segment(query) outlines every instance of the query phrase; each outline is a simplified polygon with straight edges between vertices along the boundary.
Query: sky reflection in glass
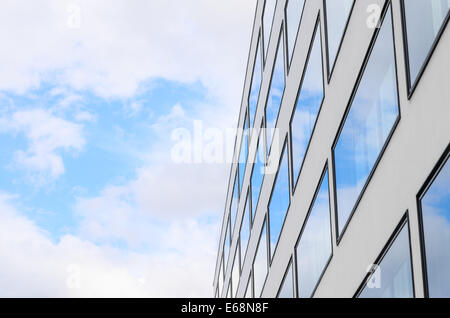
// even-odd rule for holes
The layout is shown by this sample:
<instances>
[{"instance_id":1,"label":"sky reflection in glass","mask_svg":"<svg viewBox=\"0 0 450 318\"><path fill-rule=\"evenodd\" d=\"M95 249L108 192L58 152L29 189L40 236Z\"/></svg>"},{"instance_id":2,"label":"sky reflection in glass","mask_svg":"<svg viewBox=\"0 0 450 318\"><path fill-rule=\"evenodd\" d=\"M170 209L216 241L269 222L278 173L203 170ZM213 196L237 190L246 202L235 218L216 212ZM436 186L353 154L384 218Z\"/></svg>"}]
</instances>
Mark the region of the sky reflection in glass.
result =
<instances>
[{"instance_id":1,"label":"sky reflection in glass","mask_svg":"<svg viewBox=\"0 0 450 318\"><path fill-rule=\"evenodd\" d=\"M256 154L256 155L251 178L251 190L252 196L251 200L252 210L252 224L254 219L258 202L262 184L264 176L264 167L265 157L263 141L263 136L260 132Z\"/></svg>"},{"instance_id":2,"label":"sky reflection in glass","mask_svg":"<svg viewBox=\"0 0 450 318\"><path fill-rule=\"evenodd\" d=\"M268 270L267 246L266 221L264 221L263 227L261 233L260 239L257 250L253 266L254 284L255 297L258 298L261 296L262 290L264 285Z\"/></svg>"},{"instance_id":3,"label":"sky reflection in glass","mask_svg":"<svg viewBox=\"0 0 450 318\"><path fill-rule=\"evenodd\" d=\"M255 64L254 65L253 74L249 99L250 125L248 127L253 128L255 116L256 116L256 111L259 98L260 91L262 78L262 67L260 43L259 39L258 41Z\"/></svg>"},{"instance_id":4,"label":"sky reflection in glass","mask_svg":"<svg viewBox=\"0 0 450 318\"><path fill-rule=\"evenodd\" d=\"M287 38L288 58L288 64L290 64L292 57L293 52L302 15L304 6L305 0L288 0L286 11Z\"/></svg>"}]
</instances>

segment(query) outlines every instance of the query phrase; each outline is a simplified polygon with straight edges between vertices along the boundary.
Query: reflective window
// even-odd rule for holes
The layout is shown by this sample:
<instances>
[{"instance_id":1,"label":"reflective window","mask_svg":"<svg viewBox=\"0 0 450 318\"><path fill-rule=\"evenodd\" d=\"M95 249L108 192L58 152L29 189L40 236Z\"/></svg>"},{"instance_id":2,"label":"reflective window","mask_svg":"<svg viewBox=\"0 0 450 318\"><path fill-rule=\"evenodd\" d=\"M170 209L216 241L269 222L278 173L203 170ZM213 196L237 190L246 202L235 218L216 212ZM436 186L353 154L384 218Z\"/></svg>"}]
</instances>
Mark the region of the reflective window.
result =
<instances>
[{"instance_id":1,"label":"reflective window","mask_svg":"<svg viewBox=\"0 0 450 318\"><path fill-rule=\"evenodd\" d=\"M312 296L326 266L332 254L331 235L331 226L328 181L328 172L325 172L312 204L296 248L298 284L298 296L301 298L308 298Z\"/></svg>"},{"instance_id":2,"label":"reflective window","mask_svg":"<svg viewBox=\"0 0 450 318\"><path fill-rule=\"evenodd\" d=\"M294 298L294 292L293 273L292 262L290 262L287 271L286 271L284 279L278 295L278 298Z\"/></svg>"},{"instance_id":3,"label":"reflective window","mask_svg":"<svg viewBox=\"0 0 450 318\"><path fill-rule=\"evenodd\" d=\"M449 246L450 242L450 164L448 158L444 164L427 191L421 200L421 206L425 254L428 285L428 293L430 297L435 297L450 298L450 250Z\"/></svg>"},{"instance_id":4,"label":"reflective window","mask_svg":"<svg viewBox=\"0 0 450 318\"><path fill-rule=\"evenodd\" d=\"M246 252L250 235L250 204L249 195L247 195L247 197L242 223L240 231L241 253L241 270L243 265Z\"/></svg>"},{"instance_id":5,"label":"reflective window","mask_svg":"<svg viewBox=\"0 0 450 318\"><path fill-rule=\"evenodd\" d=\"M305 0L288 0L286 8L287 42L288 60L288 64L290 64L293 52L302 15L305 2Z\"/></svg>"},{"instance_id":6,"label":"reflective window","mask_svg":"<svg viewBox=\"0 0 450 318\"><path fill-rule=\"evenodd\" d=\"M222 290L221 289L221 288L223 285L224 278L223 273L223 257L221 257L220 264L220 266L218 280L217 286L218 286L219 295L221 295Z\"/></svg>"},{"instance_id":7,"label":"reflective window","mask_svg":"<svg viewBox=\"0 0 450 318\"><path fill-rule=\"evenodd\" d=\"M250 274L249 280L248 280L246 289L245 298L253 298L252 291L252 274Z\"/></svg>"},{"instance_id":8,"label":"reflective window","mask_svg":"<svg viewBox=\"0 0 450 318\"><path fill-rule=\"evenodd\" d=\"M267 243L266 230L266 222L264 222L260 237L253 266L254 284L255 297L259 298L261 295L266 278L268 271Z\"/></svg>"},{"instance_id":9,"label":"reflective window","mask_svg":"<svg viewBox=\"0 0 450 318\"><path fill-rule=\"evenodd\" d=\"M235 297L237 292L240 276L239 261L239 257L238 253L236 253L234 259L232 271L232 283L231 281L232 289L232 297Z\"/></svg>"},{"instance_id":10,"label":"reflective window","mask_svg":"<svg viewBox=\"0 0 450 318\"><path fill-rule=\"evenodd\" d=\"M236 219L239 201L239 192L238 177L235 177L235 180L233 188L233 193L230 211L230 220L231 218L230 231L231 235L234 228L235 221Z\"/></svg>"},{"instance_id":11,"label":"reflective window","mask_svg":"<svg viewBox=\"0 0 450 318\"><path fill-rule=\"evenodd\" d=\"M227 298L231 298L231 281L228 286L226 297Z\"/></svg>"},{"instance_id":12,"label":"reflective window","mask_svg":"<svg viewBox=\"0 0 450 318\"><path fill-rule=\"evenodd\" d=\"M408 223L404 223L403 227L385 254L375 268L375 270L371 276L367 281L362 291L359 296L361 298L410 298L414 297L413 286L411 260Z\"/></svg>"},{"instance_id":13,"label":"reflective window","mask_svg":"<svg viewBox=\"0 0 450 318\"><path fill-rule=\"evenodd\" d=\"M397 94L396 69L393 41L391 11L389 6L377 38L348 113L334 149L334 155L336 186L338 234L342 233L369 177L378 159L399 116L399 108Z\"/></svg>"},{"instance_id":14,"label":"reflective window","mask_svg":"<svg viewBox=\"0 0 450 318\"><path fill-rule=\"evenodd\" d=\"M260 91L262 78L262 66L260 42L259 37L257 47L255 63L254 65L249 100L250 123L249 128L253 128L255 116L256 116L256 111L259 98Z\"/></svg>"},{"instance_id":15,"label":"reflective window","mask_svg":"<svg viewBox=\"0 0 450 318\"><path fill-rule=\"evenodd\" d=\"M272 26L275 10L277 0L266 0L265 3L263 17L263 23L264 45L264 50L265 54L266 54L270 38L270 37Z\"/></svg>"},{"instance_id":16,"label":"reflective window","mask_svg":"<svg viewBox=\"0 0 450 318\"><path fill-rule=\"evenodd\" d=\"M435 40L441 29L445 20L449 13L450 7L450 0L409 0L403 2L405 20L407 43L409 62L409 67L410 87L415 83Z\"/></svg>"},{"instance_id":17,"label":"reflective window","mask_svg":"<svg viewBox=\"0 0 450 318\"><path fill-rule=\"evenodd\" d=\"M239 187L240 191L242 191L242 187L243 181L245 174L245 170L247 161L248 153L248 125L247 114L246 112L243 131L242 135L240 152L239 163Z\"/></svg>"},{"instance_id":18,"label":"reflective window","mask_svg":"<svg viewBox=\"0 0 450 318\"><path fill-rule=\"evenodd\" d=\"M289 175L287 153L287 144L286 142L282 153L282 157L272 193L269 203L269 208L268 212L269 216L269 232L271 257L272 259L281 231L290 203Z\"/></svg>"},{"instance_id":19,"label":"reflective window","mask_svg":"<svg viewBox=\"0 0 450 318\"><path fill-rule=\"evenodd\" d=\"M325 0L326 23L327 35L328 59L328 74L330 74L332 69L333 69L338 52L345 30L353 4L353 0Z\"/></svg>"},{"instance_id":20,"label":"reflective window","mask_svg":"<svg viewBox=\"0 0 450 318\"><path fill-rule=\"evenodd\" d=\"M266 106L265 111L267 134L267 152L269 155L275 128L284 92L285 86L284 59L283 48L283 37L281 32L275 64L273 72Z\"/></svg>"},{"instance_id":21,"label":"reflective window","mask_svg":"<svg viewBox=\"0 0 450 318\"><path fill-rule=\"evenodd\" d=\"M225 236L224 249L224 255L225 263L224 261L225 266L225 268L228 263L228 259L230 247L230 227L229 218L227 221Z\"/></svg>"},{"instance_id":22,"label":"reflective window","mask_svg":"<svg viewBox=\"0 0 450 318\"><path fill-rule=\"evenodd\" d=\"M296 185L297 181L303 162L311 137L324 96L321 39L319 23L316 28L314 39L311 45L311 49L304 76L298 96L296 105L290 126L291 131L292 145L293 184Z\"/></svg>"},{"instance_id":23,"label":"reflective window","mask_svg":"<svg viewBox=\"0 0 450 318\"><path fill-rule=\"evenodd\" d=\"M263 139L263 134L261 133L258 139L258 143L251 178L251 194L252 192L251 202L252 214L251 218L253 223L259 198L259 197L264 176L265 157ZM261 128L261 132L264 130Z\"/></svg>"}]
</instances>

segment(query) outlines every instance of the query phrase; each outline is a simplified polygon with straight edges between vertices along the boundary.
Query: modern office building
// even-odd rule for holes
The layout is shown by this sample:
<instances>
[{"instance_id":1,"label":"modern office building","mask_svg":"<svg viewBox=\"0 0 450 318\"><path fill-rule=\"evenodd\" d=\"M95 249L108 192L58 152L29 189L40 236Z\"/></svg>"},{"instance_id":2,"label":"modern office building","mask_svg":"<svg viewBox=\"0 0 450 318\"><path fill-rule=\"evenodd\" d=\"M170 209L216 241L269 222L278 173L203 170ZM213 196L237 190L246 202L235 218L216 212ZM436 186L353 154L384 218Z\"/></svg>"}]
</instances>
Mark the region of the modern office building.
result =
<instances>
[{"instance_id":1,"label":"modern office building","mask_svg":"<svg viewBox=\"0 0 450 318\"><path fill-rule=\"evenodd\" d=\"M450 31L448 27L450 0L259 0L257 4L238 127L233 164L231 170L213 284L214 296L220 297L450 297L450 98Z\"/></svg>"}]
</instances>

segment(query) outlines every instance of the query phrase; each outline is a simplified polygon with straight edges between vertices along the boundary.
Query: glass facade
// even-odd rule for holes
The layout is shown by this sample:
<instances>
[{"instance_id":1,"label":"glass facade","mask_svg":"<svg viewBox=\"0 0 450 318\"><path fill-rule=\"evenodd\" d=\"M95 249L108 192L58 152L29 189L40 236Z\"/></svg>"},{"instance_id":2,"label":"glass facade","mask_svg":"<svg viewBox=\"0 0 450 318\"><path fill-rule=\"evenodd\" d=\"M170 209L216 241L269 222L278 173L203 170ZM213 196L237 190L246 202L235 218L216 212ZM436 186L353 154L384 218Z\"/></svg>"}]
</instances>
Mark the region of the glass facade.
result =
<instances>
[{"instance_id":1,"label":"glass facade","mask_svg":"<svg viewBox=\"0 0 450 318\"><path fill-rule=\"evenodd\" d=\"M242 134L240 153L239 162L239 186L240 192L242 192L243 180L245 175L245 171L247 162L248 152L248 117L246 112L244 124L244 128Z\"/></svg>"},{"instance_id":2,"label":"glass facade","mask_svg":"<svg viewBox=\"0 0 450 318\"><path fill-rule=\"evenodd\" d=\"M235 180L233 189L233 193L230 211L230 231L231 236L233 235L232 231L233 231L238 209L239 201L239 190L238 177L236 177Z\"/></svg>"},{"instance_id":3,"label":"glass facade","mask_svg":"<svg viewBox=\"0 0 450 318\"><path fill-rule=\"evenodd\" d=\"M275 60L275 64L272 76L271 81L268 97L265 110L265 114L267 133L267 153L270 154L270 150L275 132L274 132L283 96L285 87L285 68L284 64L283 43L283 33L281 31L278 46L277 55Z\"/></svg>"},{"instance_id":4,"label":"glass facade","mask_svg":"<svg viewBox=\"0 0 450 318\"><path fill-rule=\"evenodd\" d=\"M267 246L266 221L264 221L263 227L261 233L256 254L253 265L253 271L254 287L255 297L260 298L264 285L268 271L268 263Z\"/></svg>"},{"instance_id":5,"label":"glass facade","mask_svg":"<svg viewBox=\"0 0 450 318\"><path fill-rule=\"evenodd\" d=\"M270 199L268 211L270 246L270 254L272 259L283 225L290 203L289 176L287 143L285 143L284 149L282 155L272 194Z\"/></svg>"},{"instance_id":6,"label":"glass facade","mask_svg":"<svg viewBox=\"0 0 450 318\"><path fill-rule=\"evenodd\" d=\"M267 51L270 39L270 35L272 27L275 11L277 0L266 0L265 3L263 17L263 23L264 45L264 51L265 57Z\"/></svg>"},{"instance_id":7,"label":"glass facade","mask_svg":"<svg viewBox=\"0 0 450 318\"><path fill-rule=\"evenodd\" d=\"M240 231L241 253L241 266L243 265L244 259L246 252L250 236L250 228L251 230L250 221L250 203L249 196L247 196L247 197L242 223Z\"/></svg>"},{"instance_id":8,"label":"glass facade","mask_svg":"<svg viewBox=\"0 0 450 318\"><path fill-rule=\"evenodd\" d=\"M239 254L238 251L235 255L233 264L232 273L232 297L235 297L236 295L239 283L240 276L239 259Z\"/></svg>"},{"instance_id":9,"label":"glass facade","mask_svg":"<svg viewBox=\"0 0 450 318\"><path fill-rule=\"evenodd\" d=\"M292 142L292 154L293 184L296 185L303 161L314 129L324 96L323 71L321 40L320 29L319 24L317 24L311 47L310 53L300 90L298 94L297 101L290 126Z\"/></svg>"},{"instance_id":10,"label":"glass facade","mask_svg":"<svg viewBox=\"0 0 450 318\"><path fill-rule=\"evenodd\" d=\"M327 39L328 59L328 74L330 74L334 66L342 39L344 34L347 23L353 4L354 0L325 0L326 20Z\"/></svg>"},{"instance_id":11,"label":"glass facade","mask_svg":"<svg viewBox=\"0 0 450 318\"><path fill-rule=\"evenodd\" d=\"M261 42L259 38L258 40L255 63L254 65L252 77L251 88L249 96L249 112L250 116L249 117L250 123L249 128L253 128L254 124L254 120L256 115L256 111L258 103L260 93L262 77L262 69L261 50L260 46Z\"/></svg>"},{"instance_id":12,"label":"glass facade","mask_svg":"<svg viewBox=\"0 0 450 318\"><path fill-rule=\"evenodd\" d=\"M414 298L412 271L410 249L408 223L405 223L390 247L377 265L375 271L369 278L359 296L361 298Z\"/></svg>"},{"instance_id":13,"label":"glass facade","mask_svg":"<svg viewBox=\"0 0 450 318\"><path fill-rule=\"evenodd\" d=\"M421 214L423 230L424 245L426 265L426 273L428 284L428 293L430 297L446 298L450 298L450 250L449 246L450 240L450 165L448 157L430 185L428 189L420 201L421 207Z\"/></svg>"},{"instance_id":14,"label":"glass facade","mask_svg":"<svg viewBox=\"0 0 450 318\"><path fill-rule=\"evenodd\" d=\"M287 2L286 9L287 43L288 61L288 65L290 65L295 44L299 27L300 25L302 15L305 2L305 0L288 0Z\"/></svg>"},{"instance_id":15,"label":"glass facade","mask_svg":"<svg viewBox=\"0 0 450 318\"><path fill-rule=\"evenodd\" d=\"M334 155L337 207L338 234L340 235L345 227L368 179L378 159L399 116L399 109L397 93L396 68L392 30L391 9L389 8L387 12L353 100L334 150Z\"/></svg>"},{"instance_id":16,"label":"glass facade","mask_svg":"<svg viewBox=\"0 0 450 318\"><path fill-rule=\"evenodd\" d=\"M225 264L224 272L226 269L226 267L228 263L228 259L230 251L230 227L229 218L227 221L225 236L224 242L224 246L223 250L224 252L224 266Z\"/></svg>"},{"instance_id":17,"label":"glass facade","mask_svg":"<svg viewBox=\"0 0 450 318\"><path fill-rule=\"evenodd\" d=\"M330 206L328 187L328 172L326 172L322 179L317 193L299 239L296 249L298 284L298 296L301 298L307 298L311 297L332 254L331 231Z\"/></svg>"},{"instance_id":18,"label":"glass facade","mask_svg":"<svg viewBox=\"0 0 450 318\"><path fill-rule=\"evenodd\" d=\"M411 86L415 83L435 40L445 21L448 16L450 8L450 0L408 0L403 2L405 21L405 29L407 41L408 58L410 85Z\"/></svg>"},{"instance_id":19,"label":"glass facade","mask_svg":"<svg viewBox=\"0 0 450 318\"><path fill-rule=\"evenodd\" d=\"M261 132L258 141L257 148L254 161L250 184L251 184L251 204L252 214L251 216L252 224L254 219L259 199L262 184L264 176L265 166L265 158L263 133L261 128Z\"/></svg>"},{"instance_id":20,"label":"glass facade","mask_svg":"<svg viewBox=\"0 0 450 318\"><path fill-rule=\"evenodd\" d=\"M286 271L284 279L278 295L278 298L294 298L294 282L292 262L290 262L287 270Z\"/></svg>"},{"instance_id":21,"label":"glass facade","mask_svg":"<svg viewBox=\"0 0 450 318\"><path fill-rule=\"evenodd\" d=\"M245 294L245 298L253 298L252 279L252 274L250 274L249 280L248 280Z\"/></svg>"}]
</instances>

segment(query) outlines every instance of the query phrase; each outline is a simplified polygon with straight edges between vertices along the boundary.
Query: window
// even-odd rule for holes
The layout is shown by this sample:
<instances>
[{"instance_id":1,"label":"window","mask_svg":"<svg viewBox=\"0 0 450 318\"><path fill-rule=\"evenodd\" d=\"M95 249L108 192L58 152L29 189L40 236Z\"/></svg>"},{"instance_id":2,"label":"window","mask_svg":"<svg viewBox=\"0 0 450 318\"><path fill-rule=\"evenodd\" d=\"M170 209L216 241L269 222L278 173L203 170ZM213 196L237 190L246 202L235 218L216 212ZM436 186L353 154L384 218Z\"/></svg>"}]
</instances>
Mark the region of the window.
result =
<instances>
[{"instance_id":1,"label":"window","mask_svg":"<svg viewBox=\"0 0 450 318\"><path fill-rule=\"evenodd\" d=\"M290 203L289 174L287 156L287 142L285 142L283 149L280 163L274 186L269 203L268 214L269 233L270 243L270 255L272 259L283 225Z\"/></svg>"},{"instance_id":2,"label":"window","mask_svg":"<svg viewBox=\"0 0 450 318\"><path fill-rule=\"evenodd\" d=\"M258 143L254 161L250 184L251 184L251 192L252 194L251 199L252 217L251 215L252 224L255 217L256 210L261 190L261 188L264 176L265 158L265 153L262 134L260 132L260 136L258 138ZM261 131L263 131L263 125Z\"/></svg>"},{"instance_id":3,"label":"window","mask_svg":"<svg viewBox=\"0 0 450 318\"><path fill-rule=\"evenodd\" d=\"M290 65L297 36L300 25L302 15L305 3L305 0L288 0L286 8L286 21L287 43L288 61L288 65Z\"/></svg>"},{"instance_id":4,"label":"window","mask_svg":"<svg viewBox=\"0 0 450 318\"><path fill-rule=\"evenodd\" d=\"M251 89L250 91L248 104L249 104L250 119L250 123L249 128L253 128L259 97L262 79L262 67L260 41L260 37L258 37L258 41L256 55L255 62L253 70L251 85Z\"/></svg>"},{"instance_id":5,"label":"window","mask_svg":"<svg viewBox=\"0 0 450 318\"><path fill-rule=\"evenodd\" d=\"M338 53L352 8L354 1L352 0L325 0L326 30L326 34L328 54L328 72L329 76L331 75Z\"/></svg>"},{"instance_id":6,"label":"window","mask_svg":"<svg viewBox=\"0 0 450 318\"><path fill-rule=\"evenodd\" d=\"M235 180L233 188L233 193L230 211L230 222L231 220L230 227L230 233L232 236L232 231L233 231L238 209L239 199L239 192L238 177L235 177Z\"/></svg>"},{"instance_id":7,"label":"window","mask_svg":"<svg viewBox=\"0 0 450 318\"><path fill-rule=\"evenodd\" d=\"M228 286L226 298L231 298L231 281Z\"/></svg>"},{"instance_id":8,"label":"window","mask_svg":"<svg viewBox=\"0 0 450 318\"><path fill-rule=\"evenodd\" d=\"M402 1L404 14L404 23L407 52L407 68L409 71L409 85L410 91L415 86L435 42L438 38L449 17L450 4L450 0L431 0L427 1L419 0L410 0L406 1Z\"/></svg>"},{"instance_id":9,"label":"window","mask_svg":"<svg viewBox=\"0 0 450 318\"><path fill-rule=\"evenodd\" d=\"M294 286L292 262L290 260L290 262L287 269L281 286L278 294L278 298L294 298Z\"/></svg>"},{"instance_id":10,"label":"window","mask_svg":"<svg viewBox=\"0 0 450 318\"><path fill-rule=\"evenodd\" d=\"M233 261L232 276L232 283L231 281L232 289L232 297L235 297L237 293L240 276L239 261L239 256L237 251L235 254L235 256Z\"/></svg>"},{"instance_id":11,"label":"window","mask_svg":"<svg viewBox=\"0 0 450 318\"><path fill-rule=\"evenodd\" d=\"M283 36L281 31L280 35L277 54L275 60L275 64L271 80L269 92L267 101L265 111L267 138L267 153L270 154L270 150L272 143L274 135L274 131L276 124L284 92L285 86L285 81L283 49Z\"/></svg>"},{"instance_id":12,"label":"window","mask_svg":"<svg viewBox=\"0 0 450 318\"><path fill-rule=\"evenodd\" d=\"M447 149L446 158L433 175L424 193L420 198L420 205L423 241L425 277L425 284L427 281L427 296L432 297L446 298L450 297L450 251L449 247L450 239L450 170L449 153Z\"/></svg>"},{"instance_id":13,"label":"window","mask_svg":"<svg viewBox=\"0 0 450 318\"><path fill-rule=\"evenodd\" d=\"M354 95L333 149L335 175L338 235L341 236L354 210L377 163L380 158L399 119L399 109L397 89L395 57L392 30L391 10L389 5L387 10L368 61Z\"/></svg>"},{"instance_id":14,"label":"window","mask_svg":"<svg viewBox=\"0 0 450 318\"><path fill-rule=\"evenodd\" d=\"M244 211L243 219L240 231L241 253L241 270L243 265L246 253L249 240L250 236L250 199L248 194L247 198Z\"/></svg>"},{"instance_id":15,"label":"window","mask_svg":"<svg viewBox=\"0 0 450 318\"><path fill-rule=\"evenodd\" d=\"M253 298L252 280L252 274L250 274L249 280L248 280L246 289L245 298Z\"/></svg>"},{"instance_id":16,"label":"window","mask_svg":"<svg viewBox=\"0 0 450 318\"><path fill-rule=\"evenodd\" d=\"M242 135L240 152L239 163L239 186L240 192L242 192L243 184L243 180L245 175L245 171L247 162L248 152L248 125L247 114L246 112L244 123L243 131Z\"/></svg>"},{"instance_id":17,"label":"window","mask_svg":"<svg viewBox=\"0 0 450 318\"><path fill-rule=\"evenodd\" d=\"M324 96L323 71L321 41L319 22L317 25L310 49L308 61L297 99L296 106L293 113L290 125L291 132L292 156L293 182L295 188L307 149L314 129Z\"/></svg>"},{"instance_id":18,"label":"window","mask_svg":"<svg viewBox=\"0 0 450 318\"><path fill-rule=\"evenodd\" d=\"M220 265L218 281L217 286L219 293L220 296L222 291L221 288L223 285L224 278L223 269L223 255L220 260Z\"/></svg>"},{"instance_id":19,"label":"window","mask_svg":"<svg viewBox=\"0 0 450 318\"><path fill-rule=\"evenodd\" d=\"M260 297L263 289L268 271L267 243L266 230L266 221L264 221L256 253L253 266L254 283L254 287L255 297Z\"/></svg>"},{"instance_id":20,"label":"window","mask_svg":"<svg viewBox=\"0 0 450 318\"><path fill-rule=\"evenodd\" d=\"M263 21L264 47L264 51L266 55L268 47L271 31L274 17L276 4L277 0L266 0L265 3L263 17Z\"/></svg>"},{"instance_id":21,"label":"window","mask_svg":"<svg viewBox=\"0 0 450 318\"><path fill-rule=\"evenodd\" d=\"M298 286L298 296L301 298L307 298L312 297L324 271L332 255L331 225L328 183L328 171L326 169L321 179L319 188L317 190L296 247Z\"/></svg>"},{"instance_id":22,"label":"window","mask_svg":"<svg viewBox=\"0 0 450 318\"><path fill-rule=\"evenodd\" d=\"M225 260L224 265L225 265L224 272L226 269L226 267L228 263L228 259L230 248L230 223L228 218L227 222L225 235L224 242L224 258Z\"/></svg>"},{"instance_id":23,"label":"window","mask_svg":"<svg viewBox=\"0 0 450 318\"><path fill-rule=\"evenodd\" d=\"M414 298L412 270L410 248L408 223L406 218L402 223L399 231L397 231L394 237L389 244L385 253L381 255L380 260L375 263L376 265L370 276L366 281L362 290L358 297L363 298Z\"/></svg>"}]
</instances>

